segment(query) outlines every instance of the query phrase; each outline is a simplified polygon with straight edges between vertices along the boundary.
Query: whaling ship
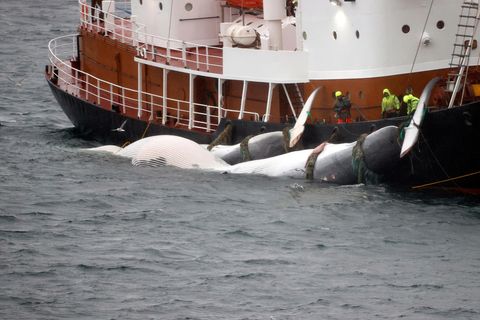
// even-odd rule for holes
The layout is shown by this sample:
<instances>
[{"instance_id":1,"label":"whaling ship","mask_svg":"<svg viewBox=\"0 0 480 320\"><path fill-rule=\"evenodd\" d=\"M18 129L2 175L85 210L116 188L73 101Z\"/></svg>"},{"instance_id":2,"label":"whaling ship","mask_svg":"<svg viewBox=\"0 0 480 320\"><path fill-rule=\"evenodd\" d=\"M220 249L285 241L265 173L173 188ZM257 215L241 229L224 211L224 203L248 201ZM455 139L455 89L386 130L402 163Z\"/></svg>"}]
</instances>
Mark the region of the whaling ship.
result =
<instances>
[{"instance_id":1,"label":"whaling ship","mask_svg":"<svg viewBox=\"0 0 480 320\"><path fill-rule=\"evenodd\" d=\"M49 44L50 63L46 69L46 78L55 97L78 131L83 135L120 144L147 136L165 134L182 136L200 143L211 143L229 128L230 143L237 143L261 131L281 130L292 126L299 116L308 97L315 91L316 95L310 109L301 142L306 148L325 142L352 142L361 135L389 125L403 126L410 123L403 104L398 117L382 119L380 107L383 89L387 88L402 99L405 94L425 95L423 122L414 124L419 128L419 140L385 181L389 183L423 188L432 186L480 191L480 74L476 32L480 16L478 0L381 0L139 0L123 1L79 0L79 33L52 39ZM352 123L336 123L333 107L337 90L343 92L351 101Z\"/></svg>"}]
</instances>

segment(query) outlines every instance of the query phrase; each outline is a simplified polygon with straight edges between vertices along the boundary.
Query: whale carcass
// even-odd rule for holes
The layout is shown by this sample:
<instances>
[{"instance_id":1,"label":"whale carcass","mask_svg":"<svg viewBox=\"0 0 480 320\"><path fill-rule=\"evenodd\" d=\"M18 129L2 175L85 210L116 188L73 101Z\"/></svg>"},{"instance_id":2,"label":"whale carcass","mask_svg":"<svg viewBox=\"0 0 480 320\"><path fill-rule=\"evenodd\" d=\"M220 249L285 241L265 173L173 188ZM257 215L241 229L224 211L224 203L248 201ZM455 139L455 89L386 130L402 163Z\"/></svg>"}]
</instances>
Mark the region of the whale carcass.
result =
<instances>
[{"instance_id":1,"label":"whale carcass","mask_svg":"<svg viewBox=\"0 0 480 320\"><path fill-rule=\"evenodd\" d=\"M375 131L357 142L340 144L325 143L315 149L307 149L287 153L264 159L248 161L230 165L212 152L192 141L181 137L167 135L153 136L139 140L122 149L102 147L90 150L101 151L113 151L112 153L121 156L131 158L133 166L158 166L169 165L184 168L194 168L234 174L254 174L275 177L307 178L341 184L354 184L363 182L368 173L377 176L381 176L394 168L399 163L400 146L398 142L398 128L394 126L388 126Z\"/></svg>"}]
</instances>

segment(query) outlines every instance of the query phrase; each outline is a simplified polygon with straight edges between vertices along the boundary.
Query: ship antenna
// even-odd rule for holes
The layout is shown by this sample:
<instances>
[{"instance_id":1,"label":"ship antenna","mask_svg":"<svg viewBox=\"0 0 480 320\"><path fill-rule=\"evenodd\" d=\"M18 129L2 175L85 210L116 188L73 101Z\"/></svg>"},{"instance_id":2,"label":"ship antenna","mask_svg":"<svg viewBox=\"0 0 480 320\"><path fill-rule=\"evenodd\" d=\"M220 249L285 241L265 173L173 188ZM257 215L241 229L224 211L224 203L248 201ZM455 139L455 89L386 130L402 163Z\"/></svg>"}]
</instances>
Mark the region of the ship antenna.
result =
<instances>
[{"instance_id":1,"label":"ship antenna","mask_svg":"<svg viewBox=\"0 0 480 320\"><path fill-rule=\"evenodd\" d=\"M431 12L433 6L434 0L432 0L430 6L427 17L426 17L423 29L418 43L417 48L413 62L411 68L408 79L407 86L410 82L411 78L416 61L419 53L422 41L422 38L425 32L427 25Z\"/></svg>"}]
</instances>

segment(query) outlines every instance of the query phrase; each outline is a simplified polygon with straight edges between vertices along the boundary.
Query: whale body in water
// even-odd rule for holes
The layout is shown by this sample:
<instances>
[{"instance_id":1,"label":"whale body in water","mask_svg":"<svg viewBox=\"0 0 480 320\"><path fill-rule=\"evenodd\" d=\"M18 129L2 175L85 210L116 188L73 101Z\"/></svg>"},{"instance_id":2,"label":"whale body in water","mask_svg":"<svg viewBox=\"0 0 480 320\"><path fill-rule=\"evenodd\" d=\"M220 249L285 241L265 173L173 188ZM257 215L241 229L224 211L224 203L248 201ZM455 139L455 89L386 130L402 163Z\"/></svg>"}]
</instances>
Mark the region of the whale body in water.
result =
<instances>
[{"instance_id":1,"label":"whale body in water","mask_svg":"<svg viewBox=\"0 0 480 320\"><path fill-rule=\"evenodd\" d=\"M248 152L248 160L257 160L275 156L286 153L284 137L283 132L279 131L273 131L275 132L262 133L258 135L251 137L246 144L245 148L242 148L241 143L233 145L219 145L212 148L211 152L222 159L226 162L232 165L246 161L244 152Z\"/></svg>"},{"instance_id":2,"label":"whale body in water","mask_svg":"<svg viewBox=\"0 0 480 320\"><path fill-rule=\"evenodd\" d=\"M354 184L359 182L359 167L377 175L382 175L395 167L399 160L400 146L397 140L398 136L398 128L394 126L389 126L380 129L368 135L360 142L337 144L324 143L318 148L295 151L268 158L243 162L231 165L200 145L188 139L176 136L164 135L148 137L137 141L124 148L119 148L105 146L89 150L110 152L120 156L131 158L133 166L158 166L169 165L181 168L194 168L234 174L255 174L276 177L306 178L307 173L312 179L340 184ZM313 153L315 157L311 157Z\"/></svg>"}]
</instances>

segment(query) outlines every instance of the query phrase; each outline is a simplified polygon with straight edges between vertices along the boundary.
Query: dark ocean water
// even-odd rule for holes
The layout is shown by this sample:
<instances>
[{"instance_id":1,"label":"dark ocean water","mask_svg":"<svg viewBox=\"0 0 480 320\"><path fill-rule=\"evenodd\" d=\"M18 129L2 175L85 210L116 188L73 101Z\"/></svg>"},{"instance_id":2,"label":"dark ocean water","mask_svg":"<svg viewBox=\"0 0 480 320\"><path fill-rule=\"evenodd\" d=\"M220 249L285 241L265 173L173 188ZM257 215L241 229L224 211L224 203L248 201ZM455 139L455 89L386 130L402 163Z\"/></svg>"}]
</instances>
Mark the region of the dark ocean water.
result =
<instances>
[{"instance_id":1,"label":"dark ocean water","mask_svg":"<svg viewBox=\"0 0 480 320\"><path fill-rule=\"evenodd\" d=\"M480 200L473 198L399 192L380 186L331 186L298 181L250 176L233 176L171 168L133 168L128 160L81 151L97 144L74 137L70 123L54 100L43 77L49 39L74 32L78 17L76 0L48 0L31 1L1 0L0 5L0 223L0 319L411 319L480 319Z\"/></svg>"}]
</instances>

